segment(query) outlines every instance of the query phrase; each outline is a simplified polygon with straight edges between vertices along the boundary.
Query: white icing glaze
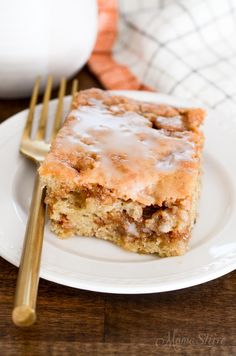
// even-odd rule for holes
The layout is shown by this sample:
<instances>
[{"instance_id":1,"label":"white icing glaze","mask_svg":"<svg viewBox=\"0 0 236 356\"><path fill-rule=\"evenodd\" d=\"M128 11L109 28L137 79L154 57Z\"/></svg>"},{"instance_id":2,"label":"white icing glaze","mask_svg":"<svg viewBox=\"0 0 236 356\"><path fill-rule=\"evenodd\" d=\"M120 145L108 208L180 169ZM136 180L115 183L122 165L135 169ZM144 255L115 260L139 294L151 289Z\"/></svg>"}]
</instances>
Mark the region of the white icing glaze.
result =
<instances>
[{"instance_id":1,"label":"white icing glaze","mask_svg":"<svg viewBox=\"0 0 236 356\"><path fill-rule=\"evenodd\" d=\"M119 106L117 105L114 105L110 106L110 109L114 112L119 112L120 110Z\"/></svg>"},{"instance_id":2,"label":"white icing glaze","mask_svg":"<svg viewBox=\"0 0 236 356\"><path fill-rule=\"evenodd\" d=\"M192 150L188 149L182 152L175 152L169 153L171 154L167 156L162 160L158 161L156 165L157 169L164 171L171 170L173 169L173 164L178 161L190 161L192 158Z\"/></svg>"},{"instance_id":3,"label":"white icing glaze","mask_svg":"<svg viewBox=\"0 0 236 356\"><path fill-rule=\"evenodd\" d=\"M96 153L98 157L98 163L96 167L100 166L100 172L104 172L107 181L114 181L114 176L119 182L119 179L125 179L125 175L132 176L133 185L128 188L132 190L132 194L136 194L144 189L144 185L149 185L148 179L152 185L153 174L160 172L169 172L178 168L180 162L193 160L194 149L193 144L187 140L189 136L188 132L183 132L177 137L170 136L165 130L159 130L152 128L151 122L146 118L134 112L125 112L124 114L114 115L99 101L95 99L90 99L90 106L82 106L77 110L71 111L70 116L76 119L70 123L70 133L64 136L62 143L65 146L76 146L87 152ZM169 118L176 122L180 119L174 118ZM85 138L90 142L87 145ZM140 181L140 169L142 177Z\"/></svg>"},{"instance_id":4,"label":"white icing glaze","mask_svg":"<svg viewBox=\"0 0 236 356\"><path fill-rule=\"evenodd\" d=\"M182 122L181 116L169 117L158 116L155 120L156 123L158 124L158 123L162 125L170 126L174 128L181 128L183 127L183 123Z\"/></svg>"}]
</instances>

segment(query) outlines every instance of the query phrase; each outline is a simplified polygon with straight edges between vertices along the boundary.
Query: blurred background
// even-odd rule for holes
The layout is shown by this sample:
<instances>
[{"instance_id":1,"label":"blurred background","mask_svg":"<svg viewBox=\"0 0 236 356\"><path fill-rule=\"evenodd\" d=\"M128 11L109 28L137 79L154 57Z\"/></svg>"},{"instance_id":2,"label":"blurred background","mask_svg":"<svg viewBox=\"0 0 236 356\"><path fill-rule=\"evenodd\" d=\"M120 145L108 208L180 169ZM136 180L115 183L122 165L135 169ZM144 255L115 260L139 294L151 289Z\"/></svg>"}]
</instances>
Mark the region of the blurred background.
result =
<instances>
[{"instance_id":1,"label":"blurred background","mask_svg":"<svg viewBox=\"0 0 236 356\"><path fill-rule=\"evenodd\" d=\"M87 66L90 78L96 78L100 86L110 89L155 90L187 99L192 99L208 107L231 111L236 111L236 14L236 1L210 0L91 0L84 1L70 0L33 2L29 0L10 0L0 3L0 98L16 98L29 96L36 76L41 75L44 81L49 73L54 76L54 86L58 85L61 75L70 78L78 75L83 67Z\"/></svg>"}]
</instances>

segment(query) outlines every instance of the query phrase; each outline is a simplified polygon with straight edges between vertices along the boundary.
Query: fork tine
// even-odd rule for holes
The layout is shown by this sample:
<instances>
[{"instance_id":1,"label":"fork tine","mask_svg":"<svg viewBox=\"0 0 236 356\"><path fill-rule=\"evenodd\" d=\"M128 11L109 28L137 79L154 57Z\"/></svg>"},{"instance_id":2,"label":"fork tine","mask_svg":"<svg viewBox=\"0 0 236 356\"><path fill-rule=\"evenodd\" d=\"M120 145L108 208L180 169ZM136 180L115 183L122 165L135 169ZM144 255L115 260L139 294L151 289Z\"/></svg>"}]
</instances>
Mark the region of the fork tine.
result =
<instances>
[{"instance_id":1,"label":"fork tine","mask_svg":"<svg viewBox=\"0 0 236 356\"><path fill-rule=\"evenodd\" d=\"M48 78L44 96L43 101L41 114L37 132L36 135L36 140L43 140L45 135L46 127L46 123L48 112L48 106L51 94L52 86L52 77L51 74Z\"/></svg>"},{"instance_id":2,"label":"fork tine","mask_svg":"<svg viewBox=\"0 0 236 356\"><path fill-rule=\"evenodd\" d=\"M51 134L51 140L54 139L59 129L60 129L62 116L63 104L63 100L65 95L66 87L66 82L65 78L62 78L60 83L60 87L58 97L58 101L57 110L55 115L53 128Z\"/></svg>"},{"instance_id":3,"label":"fork tine","mask_svg":"<svg viewBox=\"0 0 236 356\"><path fill-rule=\"evenodd\" d=\"M72 108L75 97L76 93L78 90L78 80L76 79L74 79L72 85L71 96L72 96L70 108L71 110Z\"/></svg>"},{"instance_id":4,"label":"fork tine","mask_svg":"<svg viewBox=\"0 0 236 356\"><path fill-rule=\"evenodd\" d=\"M35 107L37 102L39 91L40 81L40 77L37 77L35 81L35 82L31 98L30 103L29 110L23 133L22 135L22 139L29 139L30 137L32 126L33 119L35 110Z\"/></svg>"}]
</instances>

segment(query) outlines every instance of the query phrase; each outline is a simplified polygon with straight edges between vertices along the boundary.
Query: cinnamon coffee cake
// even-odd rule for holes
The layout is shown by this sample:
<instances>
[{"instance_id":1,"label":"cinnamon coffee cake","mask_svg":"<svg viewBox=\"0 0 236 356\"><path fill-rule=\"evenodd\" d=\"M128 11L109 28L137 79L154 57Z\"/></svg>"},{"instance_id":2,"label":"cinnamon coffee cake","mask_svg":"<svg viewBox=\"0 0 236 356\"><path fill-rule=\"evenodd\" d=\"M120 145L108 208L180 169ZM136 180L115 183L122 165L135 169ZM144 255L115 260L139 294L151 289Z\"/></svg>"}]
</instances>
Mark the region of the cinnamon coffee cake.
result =
<instances>
[{"instance_id":1,"label":"cinnamon coffee cake","mask_svg":"<svg viewBox=\"0 0 236 356\"><path fill-rule=\"evenodd\" d=\"M80 235L108 240L128 250L143 253L153 253L163 256L181 255L186 251L197 213L197 206L200 189L201 165L201 154L203 143L203 134L199 128L204 119L204 110L197 108L178 108L170 106L138 101L97 89L90 89L78 93L72 109L52 145L49 153L39 170L42 179L47 188L46 201L52 229L59 237L63 238L73 235Z\"/></svg>"}]
</instances>

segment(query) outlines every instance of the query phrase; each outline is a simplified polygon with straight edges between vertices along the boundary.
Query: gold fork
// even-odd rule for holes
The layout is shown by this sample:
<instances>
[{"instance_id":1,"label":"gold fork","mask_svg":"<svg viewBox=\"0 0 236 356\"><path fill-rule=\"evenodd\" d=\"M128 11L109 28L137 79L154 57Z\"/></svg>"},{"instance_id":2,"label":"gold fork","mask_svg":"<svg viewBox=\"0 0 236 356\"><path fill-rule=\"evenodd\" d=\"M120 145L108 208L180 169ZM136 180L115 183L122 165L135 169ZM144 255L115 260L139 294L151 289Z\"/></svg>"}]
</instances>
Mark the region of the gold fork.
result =
<instances>
[{"instance_id":1,"label":"gold fork","mask_svg":"<svg viewBox=\"0 0 236 356\"><path fill-rule=\"evenodd\" d=\"M30 326L36 321L36 314L35 310L37 297L42 246L45 220L45 206L44 202L45 194L45 189L42 185L38 173L36 173L35 181L29 215L25 234L23 250L19 269L13 310L12 315L13 322L18 326ZM34 114L39 92L40 82L40 77L36 80L31 98L29 110L20 145L20 152L28 158L34 161L38 166L44 159L50 148L50 144L45 139L47 123L49 102L52 88L52 76L49 76L47 82L44 95L40 118L35 138L31 138L31 134L34 118ZM63 101L66 89L66 80L62 78L60 84L57 108L54 120L53 127L50 137L50 141L54 138L61 124L61 120L63 107ZM78 82L74 80L72 86L72 103L77 90Z\"/></svg>"}]
</instances>

